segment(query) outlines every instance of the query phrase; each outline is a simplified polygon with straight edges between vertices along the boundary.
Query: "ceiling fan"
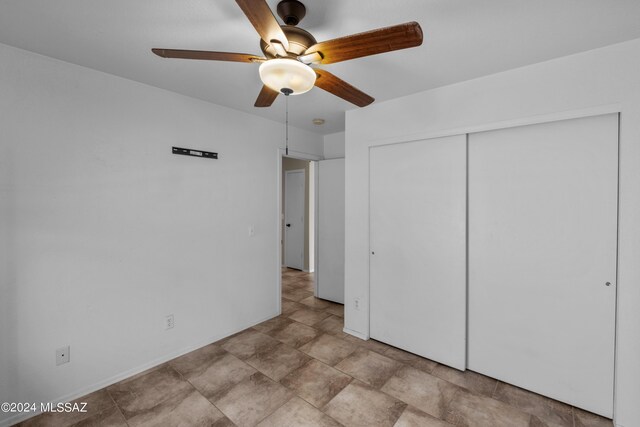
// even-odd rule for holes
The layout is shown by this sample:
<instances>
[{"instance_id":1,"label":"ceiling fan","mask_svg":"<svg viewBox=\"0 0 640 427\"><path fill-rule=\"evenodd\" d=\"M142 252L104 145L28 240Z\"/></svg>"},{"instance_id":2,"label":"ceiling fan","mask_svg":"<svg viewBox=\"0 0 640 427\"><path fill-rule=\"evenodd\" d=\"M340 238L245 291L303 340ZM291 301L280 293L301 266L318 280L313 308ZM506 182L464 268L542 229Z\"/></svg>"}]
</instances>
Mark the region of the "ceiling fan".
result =
<instances>
[{"instance_id":1,"label":"ceiling fan","mask_svg":"<svg viewBox=\"0 0 640 427\"><path fill-rule=\"evenodd\" d=\"M265 0L235 0L255 28L261 37L260 46L264 56L240 53L188 50L164 49L155 48L151 51L162 58L171 58L256 63L261 63L259 71L263 86L254 105L258 107L270 107L280 93L287 96L304 93L311 89L314 85L360 107L366 106L375 101L372 97L325 70L310 65L329 64L357 58L418 46L422 44L423 36L419 23L411 22L334 39L318 43L310 33L296 26L306 14L306 7L299 0L281 0L276 10L286 25L279 24Z\"/></svg>"}]
</instances>

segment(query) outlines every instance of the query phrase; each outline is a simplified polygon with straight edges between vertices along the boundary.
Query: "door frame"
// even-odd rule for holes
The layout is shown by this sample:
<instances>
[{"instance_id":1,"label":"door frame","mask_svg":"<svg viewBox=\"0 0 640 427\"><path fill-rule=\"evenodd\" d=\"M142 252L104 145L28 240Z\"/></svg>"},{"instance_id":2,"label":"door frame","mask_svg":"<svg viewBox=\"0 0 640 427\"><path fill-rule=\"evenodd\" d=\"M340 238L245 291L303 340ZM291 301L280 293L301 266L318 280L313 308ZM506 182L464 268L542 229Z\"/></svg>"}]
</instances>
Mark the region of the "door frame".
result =
<instances>
[{"instance_id":1,"label":"door frame","mask_svg":"<svg viewBox=\"0 0 640 427\"><path fill-rule=\"evenodd\" d=\"M322 156L290 150L287 155L284 148L278 148L276 152L276 234L274 244L276 256L274 261L276 266L276 275L275 279L276 285L276 291L274 296L276 300L276 315L282 315L281 299L282 289L281 271L282 265L282 248L281 243L283 230L281 215L283 215L282 208L283 197L282 190L283 183L282 178L283 173L282 160L285 157L315 162L324 158ZM314 230L317 235L317 187L318 183L317 176L317 167L314 167L314 181L313 179L314 187ZM318 240L317 237L314 242L314 263L317 267ZM314 278L314 295L317 295L317 284Z\"/></svg>"},{"instance_id":2,"label":"door frame","mask_svg":"<svg viewBox=\"0 0 640 427\"><path fill-rule=\"evenodd\" d=\"M283 171L285 176L284 187L284 192L283 196L284 200L284 206L282 214L282 219L283 217L286 227L286 221L287 201L286 197L287 187L287 178L288 174L299 173L303 173L303 179L305 180L302 197L303 201L303 229L302 240L303 254L302 265L300 269L301 271L305 271L304 266L305 261L304 254L307 249L305 246L304 237L304 224L306 220L311 219L306 217L305 211L306 211L305 195L306 191L306 171L303 169L293 169L289 170ZM282 243L284 250L283 268L286 264L286 230L283 229L284 232L282 240Z\"/></svg>"},{"instance_id":3,"label":"door frame","mask_svg":"<svg viewBox=\"0 0 640 427\"><path fill-rule=\"evenodd\" d=\"M615 327L614 340L614 382L613 405L613 424L617 426L618 383L619 333L619 298L620 280L619 276L620 266L620 222L621 146L621 123L623 115L623 108L620 102L596 106L524 116L511 119L489 122L477 125L465 125L442 129L406 134L383 138L372 138L367 141L367 247L367 284L364 296L366 320L366 330L362 332L351 329L345 325L344 332L364 340L370 339L370 262L369 255L371 251L370 238L370 157L371 149L381 146L397 144L457 135L466 135L481 132L574 119L610 114L618 114L618 161L617 216L618 228L617 233L616 266ZM346 299L345 292L345 307L351 302Z\"/></svg>"}]
</instances>

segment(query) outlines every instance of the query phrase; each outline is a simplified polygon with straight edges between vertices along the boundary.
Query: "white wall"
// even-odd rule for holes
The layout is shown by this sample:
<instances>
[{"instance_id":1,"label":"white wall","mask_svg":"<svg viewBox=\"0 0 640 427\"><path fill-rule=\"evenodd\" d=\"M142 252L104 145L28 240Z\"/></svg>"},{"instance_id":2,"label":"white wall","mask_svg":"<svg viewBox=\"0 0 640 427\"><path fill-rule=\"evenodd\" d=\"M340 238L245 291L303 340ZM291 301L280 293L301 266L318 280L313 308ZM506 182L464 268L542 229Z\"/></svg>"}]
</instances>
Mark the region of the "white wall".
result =
<instances>
[{"instance_id":1,"label":"white wall","mask_svg":"<svg viewBox=\"0 0 640 427\"><path fill-rule=\"evenodd\" d=\"M345 132L336 132L338 133L328 134L324 136L324 159L345 158Z\"/></svg>"},{"instance_id":2,"label":"white wall","mask_svg":"<svg viewBox=\"0 0 640 427\"><path fill-rule=\"evenodd\" d=\"M284 131L282 124L9 47L0 44L0 228L2 264L0 291L0 401L40 402L76 397L189 350L216 340L277 314L278 241L277 197L279 149L283 147ZM322 136L292 128L291 151L322 156ZM170 154L173 145L219 152L219 161ZM55 348L71 344L71 363L55 367ZM164 331L164 317L171 312L175 315L175 329ZM248 225L255 224L255 237L248 236ZM0 424L10 423L3 413Z\"/></svg>"},{"instance_id":3,"label":"white wall","mask_svg":"<svg viewBox=\"0 0 640 427\"><path fill-rule=\"evenodd\" d=\"M618 310L618 331L616 395L616 420L619 426L633 427L640 424L640 291L640 180L640 39L497 74L372 105L364 109L347 111L346 123L346 329L357 336L369 337L368 302L369 275L368 172L369 147L386 143L503 127L507 124L576 115L576 110L604 111L621 111L620 154L620 192ZM361 297L363 306L359 311L354 308L353 299Z\"/></svg>"}]
</instances>

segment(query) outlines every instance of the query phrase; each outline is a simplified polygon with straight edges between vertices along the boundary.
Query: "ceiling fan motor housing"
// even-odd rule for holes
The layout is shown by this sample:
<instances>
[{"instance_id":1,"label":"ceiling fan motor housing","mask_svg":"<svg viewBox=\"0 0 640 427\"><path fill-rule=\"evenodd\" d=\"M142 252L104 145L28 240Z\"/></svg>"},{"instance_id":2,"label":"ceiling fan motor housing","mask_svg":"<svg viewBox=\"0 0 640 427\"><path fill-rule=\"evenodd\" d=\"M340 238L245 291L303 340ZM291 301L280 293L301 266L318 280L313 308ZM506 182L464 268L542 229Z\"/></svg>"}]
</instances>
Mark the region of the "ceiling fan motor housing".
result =
<instances>
[{"instance_id":1,"label":"ceiling fan motor housing","mask_svg":"<svg viewBox=\"0 0 640 427\"><path fill-rule=\"evenodd\" d=\"M295 26L289 25L283 25L281 27L287 38L289 43L288 57L295 58L300 55L301 55L310 47L317 43L315 38L307 31ZM261 39L260 43L260 47L263 53L268 59L272 59L278 57L277 53L273 46Z\"/></svg>"}]
</instances>

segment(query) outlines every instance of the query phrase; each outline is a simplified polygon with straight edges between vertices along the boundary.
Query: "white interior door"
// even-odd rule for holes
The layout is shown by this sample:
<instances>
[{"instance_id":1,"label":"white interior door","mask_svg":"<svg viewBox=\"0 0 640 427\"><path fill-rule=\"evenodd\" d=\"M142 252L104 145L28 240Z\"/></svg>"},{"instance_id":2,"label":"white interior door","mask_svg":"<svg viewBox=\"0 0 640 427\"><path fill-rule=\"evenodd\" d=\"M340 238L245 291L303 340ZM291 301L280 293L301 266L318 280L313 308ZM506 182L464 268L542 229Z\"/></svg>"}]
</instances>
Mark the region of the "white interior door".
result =
<instances>
[{"instance_id":1,"label":"white interior door","mask_svg":"<svg viewBox=\"0 0 640 427\"><path fill-rule=\"evenodd\" d=\"M466 344L466 137L462 135L372 148L370 153L370 337L464 371Z\"/></svg>"},{"instance_id":2,"label":"white interior door","mask_svg":"<svg viewBox=\"0 0 640 427\"><path fill-rule=\"evenodd\" d=\"M304 226L305 204L305 175L304 170L285 171L285 217L284 240L285 266L296 269L303 270L304 266Z\"/></svg>"},{"instance_id":3,"label":"white interior door","mask_svg":"<svg viewBox=\"0 0 640 427\"><path fill-rule=\"evenodd\" d=\"M316 271L317 297L344 304L345 223L345 163L344 159L318 161L318 263Z\"/></svg>"},{"instance_id":4,"label":"white interior door","mask_svg":"<svg viewBox=\"0 0 640 427\"><path fill-rule=\"evenodd\" d=\"M499 379L611 418L613 398L617 222L618 115L607 115L471 134L469 145L469 368Z\"/></svg>"}]
</instances>

